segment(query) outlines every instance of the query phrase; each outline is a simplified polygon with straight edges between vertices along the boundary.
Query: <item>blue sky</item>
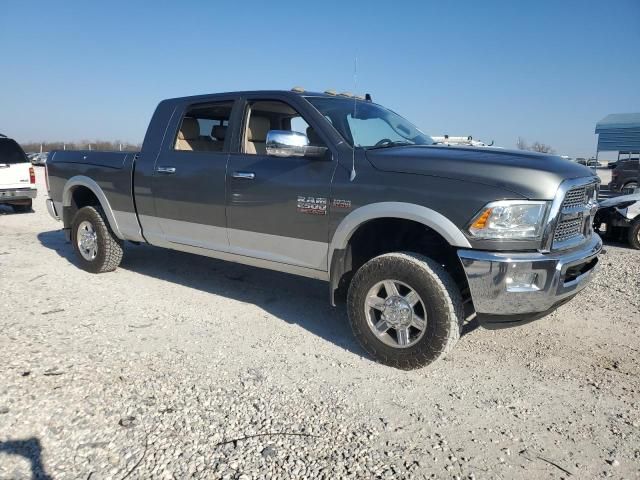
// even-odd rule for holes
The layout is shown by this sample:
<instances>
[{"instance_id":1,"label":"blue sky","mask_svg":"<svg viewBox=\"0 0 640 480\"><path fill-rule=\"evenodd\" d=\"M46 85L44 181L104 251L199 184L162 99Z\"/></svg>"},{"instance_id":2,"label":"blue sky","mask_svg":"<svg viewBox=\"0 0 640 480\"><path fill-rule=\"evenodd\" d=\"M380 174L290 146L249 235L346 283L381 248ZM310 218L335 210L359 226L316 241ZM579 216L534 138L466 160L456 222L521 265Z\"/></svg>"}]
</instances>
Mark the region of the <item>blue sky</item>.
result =
<instances>
[{"instance_id":1,"label":"blue sky","mask_svg":"<svg viewBox=\"0 0 640 480\"><path fill-rule=\"evenodd\" d=\"M469 135L512 148L518 136L550 144L561 154L584 157L595 153L594 123L609 113L640 111L640 0L580 1L514 1L314 2L116 1L104 2L3 0L0 10L0 41L2 56L0 74L0 131L21 141L46 140L117 139L140 143L155 105L163 98L211 92L248 89L287 89L298 84L312 90L336 89L353 91L353 58L358 57L358 92L371 92L375 101L398 111L429 134Z\"/></svg>"}]
</instances>

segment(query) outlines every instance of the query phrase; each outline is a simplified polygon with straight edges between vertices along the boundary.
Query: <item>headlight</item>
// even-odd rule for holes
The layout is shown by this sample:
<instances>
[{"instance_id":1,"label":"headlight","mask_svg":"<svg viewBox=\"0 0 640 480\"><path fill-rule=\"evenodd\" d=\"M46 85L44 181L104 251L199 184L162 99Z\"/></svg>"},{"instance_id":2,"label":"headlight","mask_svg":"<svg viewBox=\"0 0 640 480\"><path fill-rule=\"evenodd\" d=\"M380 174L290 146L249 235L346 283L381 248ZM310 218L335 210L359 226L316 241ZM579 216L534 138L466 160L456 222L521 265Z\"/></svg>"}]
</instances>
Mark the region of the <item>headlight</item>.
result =
<instances>
[{"instance_id":1,"label":"headlight","mask_svg":"<svg viewBox=\"0 0 640 480\"><path fill-rule=\"evenodd\" d=\"M541 239L548 202L538 201L517 201L500 201L489 203L473 218L468 228L470 235L479 239L535 240Z\"/></svg>"}]
</instances>

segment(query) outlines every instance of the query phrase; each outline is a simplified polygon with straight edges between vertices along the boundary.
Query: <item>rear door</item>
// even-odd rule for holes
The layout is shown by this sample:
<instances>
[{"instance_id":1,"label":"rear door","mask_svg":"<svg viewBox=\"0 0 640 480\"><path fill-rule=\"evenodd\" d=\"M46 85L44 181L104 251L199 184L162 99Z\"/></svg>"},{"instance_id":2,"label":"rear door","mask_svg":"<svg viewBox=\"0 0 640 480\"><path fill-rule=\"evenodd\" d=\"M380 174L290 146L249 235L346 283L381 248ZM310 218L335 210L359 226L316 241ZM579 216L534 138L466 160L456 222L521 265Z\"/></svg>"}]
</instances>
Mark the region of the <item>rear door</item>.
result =
<instances>
[{"instance_id":1,"label":"rear door","mask_svg":"<svg viewBox=\"0 0 640 480\"><path fill-rule=\"evenodd\" d=\"M0 138L0 188L4 189L13 188L26 188L30 187L30 173L29 169L31 165L21 147L14 140L8 139Z\"/></svg>"},{"instance_id":2,"label":"rear door","mask_svg":"<svg viewBox=\"0 0 640 480\"><path fill-rule=\"evenodd\" d=\"M179 244L224 251L228 249L225 210L225 181L229 139L226 134L235 104L235 96L228 96L204 103L183 105L173 116L165 136L161 150L155 162L151 182L151 192L154 204L155 218L151 219L140 216L145 236L150 243L167 246Z\"/></svg>"}]
</instances>

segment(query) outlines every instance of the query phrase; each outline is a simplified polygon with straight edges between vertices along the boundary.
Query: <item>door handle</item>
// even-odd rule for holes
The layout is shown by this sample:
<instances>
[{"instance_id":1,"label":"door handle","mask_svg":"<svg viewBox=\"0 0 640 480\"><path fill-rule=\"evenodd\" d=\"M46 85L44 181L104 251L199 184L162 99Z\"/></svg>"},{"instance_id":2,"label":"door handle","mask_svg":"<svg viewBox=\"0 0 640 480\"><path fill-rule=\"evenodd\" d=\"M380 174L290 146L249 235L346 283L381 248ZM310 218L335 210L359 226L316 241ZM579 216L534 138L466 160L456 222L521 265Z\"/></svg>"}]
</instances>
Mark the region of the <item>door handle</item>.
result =
<instances>
[{"instance_id":1,"label":"door handle","mask_svg":"<svg viewBox=\"0 0 640 480\"><path fill-rule=\"evenodd\" d=\"M156 168L156 172L166 174L173 174L176 172L176 168L174 167L165 167L161 166Z\"/></svg>"},{"instance_id":2,"label":"door handle","mask_svg":"<svg viewBox=\"0 0 640 480\"><path fill-rule=\"evenodd\" d=\"M232 176L234 177L232 178L243 179L247 179L251 180L255 179L255 173L251 172L234 172Z\"/></svg>"}]
</instances>

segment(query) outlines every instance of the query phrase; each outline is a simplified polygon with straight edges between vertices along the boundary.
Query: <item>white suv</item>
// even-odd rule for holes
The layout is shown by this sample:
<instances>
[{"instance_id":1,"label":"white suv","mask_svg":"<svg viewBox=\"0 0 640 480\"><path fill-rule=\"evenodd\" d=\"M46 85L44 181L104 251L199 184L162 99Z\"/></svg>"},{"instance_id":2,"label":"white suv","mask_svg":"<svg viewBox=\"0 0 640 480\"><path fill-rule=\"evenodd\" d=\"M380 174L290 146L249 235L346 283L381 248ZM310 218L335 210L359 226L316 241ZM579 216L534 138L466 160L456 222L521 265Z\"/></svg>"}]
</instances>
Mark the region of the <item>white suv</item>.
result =
<instances>
[{"instance_id":1,"label":"white suv","mask_svg":"<svg viewBox=\"0 0 640 480\"><path fill-rule=\"evenodd\" d=\"M15 212L28 212L32 210L32 200L36 198L37 192L35 175L35 171L22 149L17 142L0 134L0 204L11 204Z\"/></svg>"}]
</instances>

